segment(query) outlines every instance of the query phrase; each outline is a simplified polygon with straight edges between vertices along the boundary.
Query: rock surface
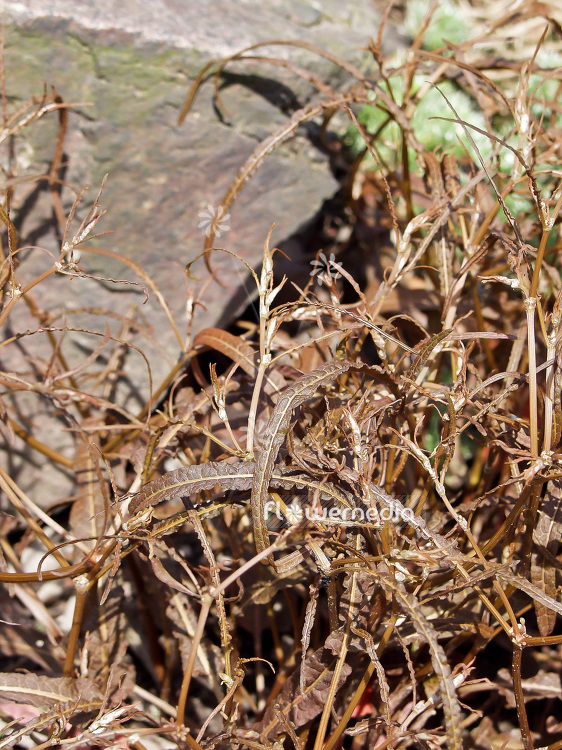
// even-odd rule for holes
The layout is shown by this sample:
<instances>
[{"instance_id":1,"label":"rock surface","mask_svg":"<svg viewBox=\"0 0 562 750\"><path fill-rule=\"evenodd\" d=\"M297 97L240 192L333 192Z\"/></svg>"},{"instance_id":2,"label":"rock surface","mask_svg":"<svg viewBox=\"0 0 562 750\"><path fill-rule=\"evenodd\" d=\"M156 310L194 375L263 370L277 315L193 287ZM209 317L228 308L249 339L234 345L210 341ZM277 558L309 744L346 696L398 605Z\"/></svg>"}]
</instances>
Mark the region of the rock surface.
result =
<instances>
[{"instance_id":1,"label":"rock surface","mask_svg":"<svg viewBox=\"0 0 562 750\"><path fill-rule=\"evenodd\" d=\"M0 0L0 9L7 24L5 58L8 93L20 100L39 92L41 81L54 86L66 101L78 103L70 115L66 149L67 165L65 180L72 185L92 184L88 197L92 201L105 173L109 174L101 203L108 213L99 227L118 230L98 243L141 264L161 289L184 336L186 288L185 263L201 251L204 239L198 215L207 205L216 206L240 166L260 140L287 118L282 109L305 103L314 92L310 85L267 63L239 64L221 94L229 122L223 123L213 110L213 90L210 82L201 91L184 125L178 126L178 115L190 84L205 62L267 39L297 39L312 42L346 59L360 59L359 50L376 31L379 18L371 0L357 0L351 5L325 0L321 3L276 0L265 6L256 1L195 3L190 0L159 0L146 3L135 0ZM217 242L242 256L251 266L259 266L265 235L275 221L273 243L277 244L307 222L337 187L324 156L302 135L269 156L234 204L229 221L230 230ZM231 306L225 290L213 281L205 288L205 307L195 308L194 330L234 317L241 310ZM278 55L308 66L336 87L343 80L341 70L307 51L286 47L270 47L256 54ZM100 307L108 298L100 284L64 279L53 299L43 301L48 307L57 303L62 292L68 307L75 300ZM26 156L33 169L47 167L53 148L57 119L51 116L49 124L35 124ZM130 271L114 259L89 257L81 263L90 273L116 278L131 277ZM159 343L165 345L173 362L180 347L152 299L149 310ZM21 238L57 250L52 235L40 236L45 217L39 211L22 223ZM231 258L215 253L213 262L233 285L242 288L249 274ZM130 300L142 301L140 291L128 286L117 306L123 311ZM199 262L194 273L207 282L205 268ZM65 190L65 209L70 207L73 195ZM156 365L156 380L167 370Z\"/></svg>"},{"instance_id":2,"label":"rock surface","mask_svg":"<svg viewBox=\"0 0 562 750\"><path fill-rule=\"evenodd\" d=\"M104 332L107 319L98 312L106 308L116 315L110 332L118 336L123 322L116 316L131 313L141 328L127 336L147 354L156 388L179 357L180 339L187 340L186 289L196 295L204 288L203 305L195 305L192 331L233 320L254 294L246 267L225 254L213 253L213 262L227 288L210 279L201 260L192 268L200 283L187 279L184 265L202 251L204 238L198 213L208 205L216 207L238 169L259 142L284 120L292 107L305 105L315 93L312 86L283 69L264 62L234 64L221 92L226 120L221 120L213 106L213 86L209 81L201 90L186 121L179 127L177 118L193 79L207 62L268 39L309 41L347 60L366 64L360 50L377 31L380 16L371 0L335 1L272 0L267 5L255 0L198 2L177 0L0 0L5 30L6 89L11 108L42 92L43 81L73 104L65 146L65 185L92 185L76 215L83 219L106 173L108 178L100 204L108 212L96 229L117 231L95 240L93 246L112 251L144 268L160 289L172 311L180 337L176 336L154 293L144 306L141 287L58 275L37 288L37 303L52 316L52 324ZM278 244L307 223L337 188L324 155L302 134L270 155L244 189L232 209L228 229L217 243L240 255L250 266L259 267L266 233L275 221L273 244ZM16 186L13 215L18 217L19 245L38 245L57 255L61 248L54 229L48 186L29 182ZM58 116L51 115L25 129L25 138L15 143L20 177L48 171L56 139ZM310 69L337 89L348 79L341 69L306 50L277 45L255 53L283 57ZM131 266L115 258L84 252L79 265L92 276L143 281ZM131 391L121 403L135 413L148 396L148 370L142 358L133 353L125 364ZM68 361L74 365L92 353L100 343L91 333L68 333L63 343ZM23 250L19 281L30 281L53 262L44 252ZM22 304L13 333L37 327ZM14 367L29 370L30 357L37 357L43 344L35 344ZM75 194L66 186L61 193L66 213L70 208ZM51 354L45 340L44 358Z\"/></svg>"}]
</instances>

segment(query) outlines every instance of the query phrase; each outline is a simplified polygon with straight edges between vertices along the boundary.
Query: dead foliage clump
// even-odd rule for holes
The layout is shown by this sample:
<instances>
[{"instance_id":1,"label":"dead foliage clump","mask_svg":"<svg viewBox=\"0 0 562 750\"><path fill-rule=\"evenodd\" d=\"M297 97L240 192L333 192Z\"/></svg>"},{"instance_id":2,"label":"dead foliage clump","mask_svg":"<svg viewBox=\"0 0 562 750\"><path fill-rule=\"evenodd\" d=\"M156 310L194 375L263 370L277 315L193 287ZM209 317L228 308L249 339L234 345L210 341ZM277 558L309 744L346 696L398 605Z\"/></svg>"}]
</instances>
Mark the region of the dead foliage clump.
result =
<instances>
[{"instance_id":1,"label":"dead foliage clump","mask_svg":"<svg viewBox=\"0 0 562 750\"><path fill-rule=\"evenodd\" d=\"M206 328L183 343L182 324L172 320L182 352L179 363L136 414L120 401L119 381L132 350L128 336L136 315L120 320L121 332L59 324L42 308L43 289L88 275L90 252L110 252L90 242L102 215L100 195L80 224L81 192L66 216L60 170L68 107L53 90L13 112L3 97L2 373L2 570L1 689L4 726L0 747L362 748L562 748L562 643L560 585L562 526L562 289L559 240L561 117L560 25L549 4L528 3L496 17L474 3L474 32L470 40L423 47L435 8L424 17L412 46L400 61L384 59L380 46L384 25L369 45L373 70L368 73L301 42L343 68L352 81L338 92L286 60L262 59L260 45L204 69L186 101L182 120L206 77L234 64L279 65L317 86L317 96L256 148L234 179L220 206L222 217L267 155L309 121L320 123L326 147L346 164L336 230L323 236L305 284L274 276L278 256L266 238L261 269L246 268L256 290L256 320L247 316L229 331ZM32 251L18 246L21 175L13 145L30 121L58 116L59 134L50 171L35 177L50 193L62 243L46 269L22 279L19 258ZM37 455L62 465L74 480L74 494L47 504L23 489L10 471L16 440L31 472ZM71 457L30 417L29 405L60 423L75 442ZM10 369L23 338L47 342L50 354ZM190 262L186 270L189 292L187 331L206 297ZM79 363L67 362L64 345L77 334L99 339ZM202 253L212 275L217 247L211 230ZM147 274L138 281L168 309ZM17 324L22 307L35 323L33 329ZM528 52L522 59L516 37L524 30Z\"/></svg>"}]
</instances>

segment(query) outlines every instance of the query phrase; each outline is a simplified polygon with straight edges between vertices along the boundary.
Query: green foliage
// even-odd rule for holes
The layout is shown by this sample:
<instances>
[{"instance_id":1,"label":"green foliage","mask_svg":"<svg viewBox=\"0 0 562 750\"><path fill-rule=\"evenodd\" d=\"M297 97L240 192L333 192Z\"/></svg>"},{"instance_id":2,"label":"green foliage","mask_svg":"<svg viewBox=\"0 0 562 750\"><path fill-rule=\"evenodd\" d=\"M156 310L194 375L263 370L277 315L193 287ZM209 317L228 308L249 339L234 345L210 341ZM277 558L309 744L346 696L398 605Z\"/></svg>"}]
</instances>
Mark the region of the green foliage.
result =
<instances>
[{"instance_id":1,"label":"green foliage","mask_svg":"<svg viewBox=\"0 0 562 750\"><path fill-rule=\"evenodd\" d=\"M472 31L470 21L461 11L458 4L452 0L440 0L432 17L430 25L423 38L423 47L430 50L442 47L448 41L454 44L459 44L469 39ZM408 0L405 4L405 15L404 24L407 32L411 38L415 38L428 12L428 4L422 0Z\"/></svg>"}]
</instances>

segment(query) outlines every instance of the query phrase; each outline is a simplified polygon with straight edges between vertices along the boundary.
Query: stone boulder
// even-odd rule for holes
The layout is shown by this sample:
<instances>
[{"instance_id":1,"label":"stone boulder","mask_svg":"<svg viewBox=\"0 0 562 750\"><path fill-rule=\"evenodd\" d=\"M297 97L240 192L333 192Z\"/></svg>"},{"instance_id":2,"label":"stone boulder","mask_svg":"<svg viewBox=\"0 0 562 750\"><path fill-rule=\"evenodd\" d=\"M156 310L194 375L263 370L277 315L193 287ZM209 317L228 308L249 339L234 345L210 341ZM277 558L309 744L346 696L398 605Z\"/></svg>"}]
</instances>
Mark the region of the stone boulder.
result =
<instances>
[{"instance_id":1,"label":"stone boulder","mask_svg":"<svg viewBox=\"0 0 562 750\"><path fill-rule=\"evenodd\" d=\"M0 0L0 8L6 27L5 58L7 95L20 101L39 93L43 82L54 87L66 102L73 102L65 148L65 181L72 186L92 185L79 215L83 217L105 174L109 174L101 203L108 212L97 229L117 231L98 240L98 245L129 258L146 270L168 301L182 336L186 335L186 263L202 250L204 238L199 213L208 206L216 207L237 170L259 142L287 117L290 109L306 103L315 92L311 86L280 68L264 62L231 65L221 95L228 120L221 119L213 108L213 88L210 82L201 89L191 113L180 127L177 118L192 81L205 63L267 39L299 40L314 43L347 60L361 61L361 48L378 29L379 16L371 0L307 2L279 0L263 4L256 0L197 2L190 0L81 0ZM257 268L268 229L275 222L274 245L303 227L337 188L325 156L303 133L270 155L247 185L232 208L227 231L217 241ZM202 261L193 270L206 286L202 305L195 308L193 330L233 319L240 311L249 273L230 257L215 253L212 259L228 289L208 280ZM106 305L123 313L131 300L139 304L143 298L140 288L115 285L121 294L108 296L109 284L61 277L40 302L47 310L62 302L66 308ZM20 143L20 171L47 169L53 150L57 121L53 115L27 130L25 143ZM179 355L179 344L152 294L148 306L140 306L168 363L158 357L152 363L156 381ZM56 252L57 244L49 222L48 190L36 198L35 210L20 218L20 244L38 244ZM260 49L254 54L284 57L309 68L337 88L346 79L339 68L305 50L278 46ZM80 265L91 274L113 278L136 278L130 269L115 259L84 254ZM63 189L63 204L68 211L74 194ZM28 195L18 189L20 207Z\"/></svg>"},{"instance_id":2,"label":"stone boulder","mask_svg":"<svg viewBox=\"0 0 562 750\"><path fill-rule=\"evenodd\" d=\"M198 281L187 278L184 266L202 251L205 237L200 212L217 206L234 176L253 149L297 108L309 102L317 93L313 86L283 68L261 61L231 64L221 86L222 118L215 108L212 81L203 85L185 122L179 126L178 117L191 84L205 63L267 40L299 40L312 43L356 64L367 65L368 56L361 49L377 31L380 15L372 0L337 1L255 0L197 2L183 0L0 0L5 32L4 59L6 87L10 110L42 91L43 82L74 106L69 113L64 153L62 203L68 214L75 196L69 186L92 185L76 214L83 219L105 175L109 174L100 204L107 211L96 230L116 230L93 241L92 245L122 257L83 252L79 264L88 275L117 281L55 275L34 290L35 298L52 325L76 330L61 337L68 366L78 366L99 347L108 323L102 311L111 311L110 334L123 335L147 355L155 390L189 343L186 307L188 293L203 302L194 306L190 334L208 326L231 323L256 293L247 269L228 255L214 252L212 260L224 287L210 277L201 259L191 269ZM274 221L273 244L277 245L306 225L338 187L325 155L304 130L269 156L235 201L225 231L216 243L241 256L252 268L260 265L264 240ZM59 121L55 112L28 127L14 145L18 167L12 212L21 245L45 247L52 255L34 249L21 251L19 281L27 283L48 267L60 251L48 185L27 179L50 170ZM280 57L307 68L338 90L350 79L341 68L303 48L272 46L259 49L254 54ZM135 414L150 393L146 362L133 351L123 365L130 389L119 402ZM34 359L53 355L44 334L27 349L29 337L1 363L3 368L29 373ZM124 280L146 283L132 264L142 267L166 299L178 330L176 334L153 291L145 305L142 287L119 282ZM25 305L20 304L5 335L38 328ZM136 321L128 331L123 314ZM299 253L299 244L292 239L290 252ZM37 404L29 408L38 424ZM64 439L54 441L63 450Z\"/></svg>"}]
</instances>

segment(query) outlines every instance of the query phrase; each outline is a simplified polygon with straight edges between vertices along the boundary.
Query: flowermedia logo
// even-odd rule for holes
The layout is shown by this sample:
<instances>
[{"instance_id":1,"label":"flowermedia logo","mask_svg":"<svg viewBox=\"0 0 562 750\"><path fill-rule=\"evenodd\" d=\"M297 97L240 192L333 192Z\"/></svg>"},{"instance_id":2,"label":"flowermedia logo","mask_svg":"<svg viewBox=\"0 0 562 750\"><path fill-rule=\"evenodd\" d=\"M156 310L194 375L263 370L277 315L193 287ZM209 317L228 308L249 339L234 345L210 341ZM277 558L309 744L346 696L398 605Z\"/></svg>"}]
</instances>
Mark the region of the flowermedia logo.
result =
<instances>
[{"instance_id":1,"label":"flowermedia logo","mask_svg":"<svg viewBox=\"0 0 562 750\"><path fill-rule=\"evenodd\" d=\"M216 209L209 204L206 209L202 210L198 213L199 223L198 228L203 230L205 235L208 237L213 234L217 237L230 230L229 220L230 214L224 214L222 207L220 206Z\"/></svg>"},{"instance_id":2,"label":"flowermedia logo","mask_svg":"<svg viewBox=\"0 0 562 750\"><path fill-rule=\"evenodd\" d=\"M321 287L323 283L329 284L332 279L337 279L342 275L336 270L329 267L336 262L334 253L330 253L329 260L323 252L320 252L318 258L310 262L313 268L311 272L311 277L315 277Z\"/></svg>"},{"instance_id":3,"label":"flowermedia logo","mask_svg":"<svg viewBox=\"0 0 562 750\"><path fill-rule=\"evenodd\" d=\"M350 508L333 506L329 508L308 505L304 508L295 501L288 505L282 507L279 502L269 501L264 508L264 516L265 520L273 516L292 525L299 523L305 519L310 522L347 525L364 523L379 524L385 522L390 522L399 525L410 522L416 517L413 510L398 504L377 509L371 507L365 508L357 506Z\"/></svg>"}]
</instances>

